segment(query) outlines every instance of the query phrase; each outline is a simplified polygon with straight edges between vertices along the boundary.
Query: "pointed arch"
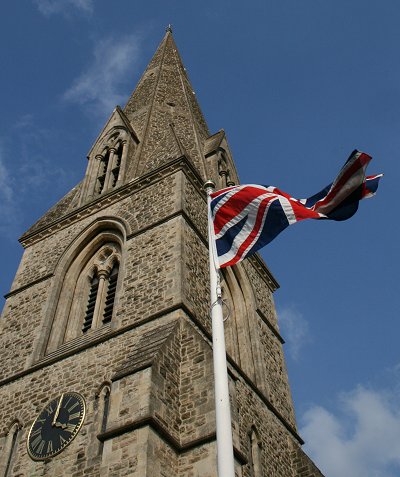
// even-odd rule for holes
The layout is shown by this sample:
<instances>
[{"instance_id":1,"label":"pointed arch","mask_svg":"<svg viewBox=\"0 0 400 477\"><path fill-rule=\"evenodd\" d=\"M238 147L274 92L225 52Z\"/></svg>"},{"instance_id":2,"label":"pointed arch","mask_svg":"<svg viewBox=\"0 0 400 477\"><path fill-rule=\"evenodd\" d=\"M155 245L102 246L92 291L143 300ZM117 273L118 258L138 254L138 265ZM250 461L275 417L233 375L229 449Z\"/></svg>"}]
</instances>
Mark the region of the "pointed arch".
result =
<instances>
[{"instance_id":1,"label":"pointed arch","mask_svg":"<svg viewBox=\"0 0 400 477\"><path fill-rule=\"evenodd\" d=\"M74 240L67 249L57 265L52 288L46 308L44 326L39 343L37 358L54 351L64 343L80 336L88 334L106 324L115 327L116 323L113 318L118 300L118 290L120 285L124 259L124 247L127 231L122 221L108 218L102 218L93 223Z\"/></svg>"},{"instance_id":2,"label":"pointed arch","mask_svg":"<svg viewBox=\"0 0 400 477\"><path fill-rule=\"evenodd\" d=\"M233 267L229 267L222 269L223 282L223 291L224 297L227 301L231 312L231 316L225 323L225 330L227 350L237 363L261 390L267 393L267 378L262 358L261 346L255 314L256 306L254 293L246 272L241 264L238 264Z\"/></svg>"},{"instance_id":3,"label":"pointed arch","mask_svg":"<svg viewBox=\"0 0 400 477\"><path fill-rule=\"evenodd\" d=\"M249 460L251 471L251 477L262 477L263 473L262 472L262 457L261 453L262 449L262 442L257 428L253 425L250 430L248 436L249 434L249 447L250 451Z\"/></svg>"},{"instance_id":4,"label":"pointed arch","mask_svg":"<svg viewBox=\"0 0 400 477\"><path fill-rule=\"evenodd\" d=\"M125 175L128 158L134 155L139 143L137 136L121 108L118 105L114 110L102 131L91 149L88 156L89 162L87 168L80 201L81 205L89 200L96 198L122 185L125 179Z\"/></svg>"},{"instance_id":5,"label":"pointed arch","mask_svg":"<svg viewBox=\"0 0 400 477\"><path fill-rule=\"evenodd\" d=\"M100 387L96 393L95 398L95 434L97 435L105 432L107 428L108 419L110 410L111 388L111 381L105 381ZM98 440L97 441L97 454L101 454L103 450L103 442Z\"/></svg>"},{"instance_id":6,"label":"pointed arch","mask_svg":"<svg viewBox=\"0 0 400 477\"><path fill-rule=\"evenodd\" d=\"M9 477L11 473L14 462L15 456L17 452L17 448L19 444L20 432L23 426L21 422L16 418L9 427L8 431L5 437L3 437L3 448L1 453L0 462L0 475L5 477Z\"/></svg>"}]
</instances>

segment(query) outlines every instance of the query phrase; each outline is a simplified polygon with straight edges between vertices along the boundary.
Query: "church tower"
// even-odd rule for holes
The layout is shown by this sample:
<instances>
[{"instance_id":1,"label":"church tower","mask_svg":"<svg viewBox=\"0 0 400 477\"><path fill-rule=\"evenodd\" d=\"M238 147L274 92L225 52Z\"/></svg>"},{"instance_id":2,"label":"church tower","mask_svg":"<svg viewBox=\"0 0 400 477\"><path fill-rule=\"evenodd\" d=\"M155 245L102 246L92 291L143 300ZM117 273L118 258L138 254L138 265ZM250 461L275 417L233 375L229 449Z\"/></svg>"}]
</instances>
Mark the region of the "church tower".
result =
<instances>
[{"instance_id":1,"label":"church tower","mask_svg":"<svg viewBox=\"0 0 400 477\"><path fill-rule=\"evenodd\" d=\"M216 446L208 266L206 197L202 184L211 178L219 188L239 182L224 130L210 135L169 28L124 109L116 107L89 152L87 170L84 178L19 239L25 250L0 320L0 476L137 477L216 477ZM225 324L236 477L323 477L301 449L302 441L297 430L272 295L278 284L258 254L223 272L223 292L231 313Z\"/></svg>"}]
</instances>

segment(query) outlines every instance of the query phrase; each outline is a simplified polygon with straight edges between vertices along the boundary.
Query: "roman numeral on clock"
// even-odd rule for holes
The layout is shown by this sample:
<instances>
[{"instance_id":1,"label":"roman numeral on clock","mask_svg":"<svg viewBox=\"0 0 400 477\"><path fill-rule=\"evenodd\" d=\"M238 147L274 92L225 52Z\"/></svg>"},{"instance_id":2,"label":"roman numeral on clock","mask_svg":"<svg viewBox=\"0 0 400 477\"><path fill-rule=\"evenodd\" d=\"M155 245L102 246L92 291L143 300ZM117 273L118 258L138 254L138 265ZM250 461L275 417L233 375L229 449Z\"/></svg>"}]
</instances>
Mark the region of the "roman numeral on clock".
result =
<instances>
[{"instance_id":1,"label":"roman numeral on clock","mask_svg":"<svg viewBox=\"0 0 400 477\"><path fill-rule=\"evenodd\" d=\"M79 406L79 402L78 401L76 402L69 408L68 409L69 413L70 412L78 406Z\"/></svg>"},{"instance_id":2,"label":"roman numeral on clock","mask_svg":"<svg viewBox=\"0 0 400 477\"><path fill-rule=\"evenodd\" d=\"M76 412L76 413L70 415L69 417L69 421L71 421L72 420L80 417L80 412Z\"/></svg>"},{"instance_id":3,"label":"roman numeral on clock","mask_svg":"<svg viewBox=\"0 0 400 477\"><path fill-rule=\"evenodd\" d=\"M38 435L32 442L31 446L34 451L39 454L42 453L46 442L41 437L41 435Z\"/></svg>"},{"instance_id":4,"label":"roman numeral on clock","mask_svg":"<svg viewBox=\"0 0 400 477\"><path fill-rule=\"evenodd\" d=\"M53 451L53 443L51 439L48 443L47 448L47 453L52 453Z\"/></svg>"},{"instance_id":5,"label":"roman numeral on clock","mask_svg":"<svg viewBox=\"0 0 400 477\"><path fill-rule=\"evenodd\" d=\"M40 428L37 429L31 432L31 434L30 434L32 438L37 437L35 436L41 435L41 433L42 429Z\"/></svg>"},{"instance_id":6,"label":"roman numeral on clock","mask_svg":"<svg viewBox=\"0 0 400 477\"><path fill-rule=\"evenodd\" d=\"M65 429L65 431L72 433L75 431L76 427L75 425L70 424L69 423Z\"/></svg>"}]
</instances>

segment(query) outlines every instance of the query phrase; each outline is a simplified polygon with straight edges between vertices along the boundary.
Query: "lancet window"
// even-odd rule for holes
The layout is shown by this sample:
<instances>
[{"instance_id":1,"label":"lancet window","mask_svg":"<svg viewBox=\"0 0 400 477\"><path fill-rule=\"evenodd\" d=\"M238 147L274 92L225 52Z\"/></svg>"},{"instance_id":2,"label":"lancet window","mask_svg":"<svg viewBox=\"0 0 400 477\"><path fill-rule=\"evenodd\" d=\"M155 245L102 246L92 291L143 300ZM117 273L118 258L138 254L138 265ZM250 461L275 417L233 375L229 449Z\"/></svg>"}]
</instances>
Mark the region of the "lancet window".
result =
<instances>
[{"instance_id":1,"label":"lancet window","mask_svg":"<svg viewBox=\"0 0 400 477\"><path fill-rule=\"evenodd\" d=\"M46 349L47 353L54 351L62 344L78 337L87 335L93 331L111 322L113 318L117 293L118 280L121 264L121 248L119 242L107 241L102 241L99 236L93 243L89 243L74 259L61 280L63 284L59 291L53 324Z\"/></svg>"},{"instance_id":2,"label":"lancet window","mask_svg":"<svg viewBox=\"0 0 400 477\"><path fill-rule=\"evenodd\" d=\"M0 474L6 477L11 475L13 463L16 452L21 425L16 421L11 427L5 439L3 450L0 460Z\"/></svg>"},{"instance_id":3,"label":"lancet window","mask_svg":"<svg viewBox=\"0 0 400 477\"><path fill-rule=\"evenodd\" d=\"M229 187L235 185L235 184L231 179L230 175L230 171L228 167L228 162L226 158L225 153L221 150L220 155L218 161L218 172L221 179L221 187Z\"/></svg>"},{"instance_id":4,"label":"lancet window","mask_svg":"<svg viewBox=\"0 0 400 477\"><path fill-rule=\"evenodd\" d=\"M86 273L86 279L89 285L84 288L88 289L86 308L82 326L82 332L85 333L94 328L111 321L113 312L119 269L119 254L114 244L108 244L99 251L90 262L91 268L87 274L87 266L83 273L83 281Z\"/></svg>"},{"instance_id":5,"label":"lancet window","mask_svg":"<svg viewBox=\"0 0 400 477\"><path fill-rule=\"evenodd\" d=\"M96 397L96 416L97 416L95 420L96 424L96 432L102 434L107 430L107 425L110 406L111 389L109 384L104 384ZM103 442L99 440L98 445L98 453L101 454L103 450Z\"/></svg>"},{"instance_id":6,"label":"lancet window","mask_svg":"<svg viewBox=\"0 0 400 477\"><path fill-rule=\"evenodd\" d=\"M123 153L126 146L124 142L118 142L114 147L106 147L103 152L95 157L98 162L98 174L95 186L95 191L98 195L115 188L118 183L118 179L120 178L120 172Z\"/></svg>"},{"instance_id":7,"label":"lancet window","mask_svg":"<svg viewBox=\"0 0 400 477\"><path fill-rule=\"evenodd\" d=\"M252 477L262 477L261 454L261 441L258 435L258 433L254 427L252 427L249 437L250 443L250 460L251 468L252 474L251 472Z\"/></svg>"}]
</instances>

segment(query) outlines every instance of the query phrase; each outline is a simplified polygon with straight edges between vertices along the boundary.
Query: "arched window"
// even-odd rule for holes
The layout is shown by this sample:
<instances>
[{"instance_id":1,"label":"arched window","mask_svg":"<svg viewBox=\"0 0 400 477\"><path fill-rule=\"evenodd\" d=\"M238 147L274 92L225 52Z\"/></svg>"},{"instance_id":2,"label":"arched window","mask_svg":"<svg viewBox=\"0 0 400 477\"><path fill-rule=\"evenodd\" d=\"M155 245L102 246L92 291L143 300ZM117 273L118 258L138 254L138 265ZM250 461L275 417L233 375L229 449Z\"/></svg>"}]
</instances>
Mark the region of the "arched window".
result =
<instances>
[{"instance_id":1,"label":"arched window","mask_svg":"<svg viewBox=\"0 0 400 477\"><path fill-rule=\"evenodd\" d=\"M114 188L119 184L121 169L121 164L123 159L123 155L126 156L126 152L127 142L119 139L118 133L109 139L109 143L101 154L96 155L95 158L97 161L97 177L95 185L95 195L99 195L108 191Z\"/></svg>"},{"instance_id":2,"label":"arched window","mask_svg":"<svg viewBox=\"0 0 400 477\"><path fill-rule=\"evenodd\" d=\"M258 434L257 430L252 426L249 436L250 449L250 453L251 477L261 477L262 475L261 449L261 441Z\"/></svg>"},{"instance_id":3,"label":"arched window","mask_svg":"<svg viewBox=\"0 0 400 477\"><path fill-rule=\"evenodd\" d=\"M117 283L119 270L119 263L115 262L109 274L108 279L107 292L105 300L105 304L103 314L103 323L107 323L111 321L114 304Z\"/></svg>"},{"instance_id":4,"label":"arched window","mask_svg":"<svg viewBox=\"0 0 400 477\"><path fill-rule=\"evenodd\" d=\"M225 323L225 334L227 351L236 362L261 390L267 381L263 371L264 367L261 355L259 339L257 335L254 331L256 329L255 302L254 294L245 271L239 263L236 267L227 267L222 270L223 283L222 281L223 297L227 302L229 309L229 318ZM224 313L228 314L228 310Z\"/></svg>"},{"instance_id":5,"label":"arched window","mask_svg":"<svg viewBox=\"0 0 400 477\"><path fill-rule=\"evenodd\" d=\"M0 465L0 475L7 477L11 475L12 468L17 447L20 430L21 426L19 422L15 422L11 427L7 435L6 434L3 450L1 454Z\"/></svg>"},{"instance_id":6,"label":"arched window","mask_svg":"<svg viewBox=\"0 0 400 477\"><path fill-rule=\"evenodd\" d=\"M70 265L62 279L62 286L59 292L53 323L46 350L47 354L57 349L62 343L67 342L80 336L86 335L112 321L116 301L118 280L121 262L121 245L115 241L102 241L98 239L86 246L75 258Z\"/></svg>"},{"instance_id":7,"label":"arched window","mask_svg":"<svg viewBox=\"0 0 400 477\"><path fill-rule=\"evenodd\" d=\"M95 274L92 279L89 294L88 302L86 310L85 317L83 324L82 331L85 332L89 330L92 326L95 307L97 299L99 284L99 280L97 274Z\"/></svg>"},{"instance_id":8,"label":"arched window","mask_svg":"<svg viewBox=\"0 0 400 477\"><path fill-rule=\"evenodd\" d=\"M96 190L98 194L101 194L104 189L106 180L107 172L109 166L110 150L106 150L105 154L96 156L96 158L99 162L99 171L97 181L97 186Z\"/></svg>"},{"instance_id":9,"label":"arched window","mask_svg":"<svg viewBox=\"0 0 400 477\"><path fill-rule=\"evenodd\" d=\"M110 389L108 386L104 388L102 395L103 399L101 413L101 423L100 432L102 433L106 431L109 411L110 401Z\"/></svg>"},{"instance_id":10,"label":"arched window","mask_svg":"<svg viewBox=\"0 0 400 477\"><path fill-rule=\"evenodd\" d=\"M104 433L107 429L107 424L110 407L110 401L111 387L110 383L106 383L102 385L99 391L96 395L95 410L95 420L94 425L96 434L100 434ZM97 441L97 453L101 455L103 448L103 441Z\"/></svg>"}]
</instances>

